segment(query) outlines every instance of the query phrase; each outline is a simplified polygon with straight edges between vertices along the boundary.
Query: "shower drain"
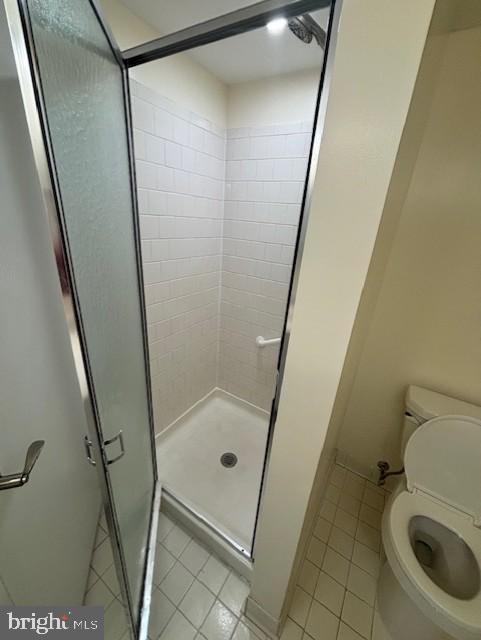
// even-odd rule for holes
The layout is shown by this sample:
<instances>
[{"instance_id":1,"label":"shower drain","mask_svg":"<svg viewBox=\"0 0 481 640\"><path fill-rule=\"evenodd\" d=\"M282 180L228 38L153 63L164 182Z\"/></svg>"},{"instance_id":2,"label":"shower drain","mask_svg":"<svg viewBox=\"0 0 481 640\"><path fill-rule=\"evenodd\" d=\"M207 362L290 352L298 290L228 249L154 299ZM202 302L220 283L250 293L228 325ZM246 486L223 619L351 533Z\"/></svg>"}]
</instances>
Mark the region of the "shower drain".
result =
<instances>
[{"instance_id":1,"label":"shower drain","mask_svg":"<svg viewBox=\"0 0 481 640\"><path fill-rule=\"evenodd\" d=\"M235 466L237 464L238 460L237 456L233 453L231 452L227 452L221 455L220 461L223 466L227 468L231 468Z\"/></svg>"}]
</instances>

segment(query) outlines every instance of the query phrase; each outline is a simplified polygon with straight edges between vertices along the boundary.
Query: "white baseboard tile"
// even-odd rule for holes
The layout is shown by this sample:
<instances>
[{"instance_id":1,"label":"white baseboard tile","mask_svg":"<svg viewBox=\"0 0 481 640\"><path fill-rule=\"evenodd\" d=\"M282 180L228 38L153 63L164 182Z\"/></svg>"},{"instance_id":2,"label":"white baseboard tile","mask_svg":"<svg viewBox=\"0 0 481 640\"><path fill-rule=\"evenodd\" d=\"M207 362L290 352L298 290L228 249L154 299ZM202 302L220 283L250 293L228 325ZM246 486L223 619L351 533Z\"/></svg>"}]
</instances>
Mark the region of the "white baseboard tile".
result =
<instances>
[{"instance_id":1,"label":"white baseboard tile","mask_svg":"<svg viewBox=\"0 0 481 640\"><path fill-rule=\"evenodd\" d=\"M251 620L272 639L275 640L279 637L278 634L280 627L280 620L271 616L263 607L250 596L246 600L245 616Z\"/></svg>"}]
</instances>

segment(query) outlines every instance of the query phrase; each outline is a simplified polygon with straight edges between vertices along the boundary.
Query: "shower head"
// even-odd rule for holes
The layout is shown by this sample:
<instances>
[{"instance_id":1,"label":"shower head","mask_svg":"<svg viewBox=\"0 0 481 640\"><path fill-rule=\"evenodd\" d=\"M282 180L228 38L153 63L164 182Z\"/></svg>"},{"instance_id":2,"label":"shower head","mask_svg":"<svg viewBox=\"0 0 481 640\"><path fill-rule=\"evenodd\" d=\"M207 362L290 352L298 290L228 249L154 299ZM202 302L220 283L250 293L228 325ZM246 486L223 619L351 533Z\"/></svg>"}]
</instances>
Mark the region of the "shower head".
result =
<instances>
[{"instance_id":1,"label":"shower head","mask_svg":"<svg viewBox=\"0 0 481 640\"><path fill-rule=\"evenodd\" d=\"M326 42L326 33L318 23L308 14L303 14L303 15L289 19L288 24L290 30L299 40L309 45L314 37L319 46L324 49Z\"/></svg>"}]
</instances>

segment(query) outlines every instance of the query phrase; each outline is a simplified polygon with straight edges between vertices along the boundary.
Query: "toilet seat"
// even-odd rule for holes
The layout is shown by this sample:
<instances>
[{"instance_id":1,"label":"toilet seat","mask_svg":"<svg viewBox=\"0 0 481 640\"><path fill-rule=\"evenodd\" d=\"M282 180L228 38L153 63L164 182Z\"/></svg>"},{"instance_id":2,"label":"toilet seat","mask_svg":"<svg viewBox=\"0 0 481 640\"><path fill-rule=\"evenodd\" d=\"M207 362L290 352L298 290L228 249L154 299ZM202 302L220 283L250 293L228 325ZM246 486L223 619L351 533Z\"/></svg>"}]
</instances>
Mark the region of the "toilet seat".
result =
<instances>
[{"instance_id":1,"label":"toilet seat","mask_svg":"<svg viewBox=\"0 0 481 640\"><path fill-rule=\"evenodd\" d=\"M425 572L415 555L411 543L408 526L412 517L422 515L442 524L458 534L470 548L481 570L481 531L473 525L473 521L466 515L452 509L421 493L411 493L406 490L401 490L386 508L383 520L383 535L386 554L392 569L402 586L427 617L455 638L466 640L472 640L481 638L481 588L471 600L461 600L450 595L434 583Z\"/></svg>"},{"instance_id":2,"label":"toilet seat","mask_svg":"<svg viewBox=\"0 0 481 640\"><path fill-rule=\"evenodd\" d=\"M443 525L458 535L469 547L481 572L481 459L481 421L463 416L443 416L428 421L417 430L409 440L405 454L406 484L398 488L386 507L383 518L383 539L387 557L394 573L406 592L428 618L451 635L460 640L481 639L481 587L473 598L465 600L454 597L435 584L423 569L413 550L409 530L411 519L416 516L425 516Z\"/></svg>"},{"instance_id":3,"label":"toilet seat","mask_svg":"<svg viewBox=\"0 0 481 640\"><path fill-rule=\"evenodd\" d=\"M481 527L481 420L464 416L446 415L429 420L417 429L409 440L405 452L404 462L408 491L417 490L432 496L444 503L472 516L475 524Z\"/></svg>"}]
</instances>

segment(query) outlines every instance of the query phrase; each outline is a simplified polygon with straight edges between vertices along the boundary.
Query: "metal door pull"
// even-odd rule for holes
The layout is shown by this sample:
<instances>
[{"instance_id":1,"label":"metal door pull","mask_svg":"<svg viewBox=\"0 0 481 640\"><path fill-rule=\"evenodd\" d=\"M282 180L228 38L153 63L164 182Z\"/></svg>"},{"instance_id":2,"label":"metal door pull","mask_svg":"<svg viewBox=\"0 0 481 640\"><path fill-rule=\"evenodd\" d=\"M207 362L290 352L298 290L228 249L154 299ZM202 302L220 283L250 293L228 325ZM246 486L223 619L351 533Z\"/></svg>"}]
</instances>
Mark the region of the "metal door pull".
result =
<instances>
[{"instance_id":1,"label":"metal door pull","mask_svg":"<svg viewBox=\"0 0 481 640\"><path fill-rule=\"evenodd\" d=\"M101 445L102 454L106 464L110 465L114 463L123 457L125 453L124 443L122 430L120 430L118 434L112 438L104 441ZM96 466L96 462L93 457L92 453L93 449L93 444L91 440L86 435L84 438L84 443L86 454L87 459L92 466ZM119 442L120 451L117 456L112 459L108 460L108 455L106 449L107 446L112 444L117 441Z\"/></svg>"},{"instance_id":2,"label":"metal door pull","mask_svg":"<svg viewBox=\"0 0 481 640\"><path fill-rule=\"evenodd\" d=\"M31 443L27 451L24 467L23 471L15 474L5 475L4 476L0 475L0 491L20 487L28 482L33 468L38 458L45 443L45 440L39 440Z\"/></svg>"},{"instance_id":3,"label":"metal door pull","mask_svg":"<svg viewBox=\"0 0 481 640\"><path fill-rule=\"evenodd\" d=\"M120 430L118 434L112 438L104 441L104 451L107 446L117 441L119 442L120 449L120 453L114 458L109 460L107 457L106 461L107 465L111 465L123 457L125 453L125 450L122 430Z\"/></svg>"}]
</instances>

